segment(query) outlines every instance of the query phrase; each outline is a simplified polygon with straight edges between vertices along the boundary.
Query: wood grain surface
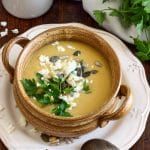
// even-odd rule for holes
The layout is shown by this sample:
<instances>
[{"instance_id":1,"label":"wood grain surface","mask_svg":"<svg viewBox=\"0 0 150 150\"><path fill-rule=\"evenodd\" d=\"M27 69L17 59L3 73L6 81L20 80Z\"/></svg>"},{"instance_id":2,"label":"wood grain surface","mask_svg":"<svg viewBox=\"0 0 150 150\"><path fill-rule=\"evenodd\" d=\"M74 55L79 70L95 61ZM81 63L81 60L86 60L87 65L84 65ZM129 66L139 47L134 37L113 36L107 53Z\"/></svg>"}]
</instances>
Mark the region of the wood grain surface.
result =
<instances>
[{"instance_id":1,"label":"wood grain surface","mask_svg":"<svg viewBox=\"0 0 150 150\"><path fill-rule=\"evenodd\" d=\"M55 0L53 5L51 9L44 15L41 17L35 19L25 20L16 18L8 14L3 7L0 0L0 21L7 21L8 23L8 29L12 29L17 28L19 29L20 33L22 33L29 29L29 28L33 27L37 25L55 23L60 23L77 22L85 24L92 27L99 28L96 22L84 11L82 7L82 4L83 3L70 0ZM149 117L145 131L140 139L131 149L132 150L150 150L150 117ZM150 62L147 62L143 63L146 73L149 84L150 82ZM15 36L15 35L10 32L9 35L3 38L0 38L0 47L6 42L10 39ZM7 144L5 147L1 140L0 143L0 150L7 150ZM135 47L131 45L126 43L133 53L134 55L135 51ZM2 31L5 29L1 27L0 26L0 31Z\"/></svg>"}]
</instances>

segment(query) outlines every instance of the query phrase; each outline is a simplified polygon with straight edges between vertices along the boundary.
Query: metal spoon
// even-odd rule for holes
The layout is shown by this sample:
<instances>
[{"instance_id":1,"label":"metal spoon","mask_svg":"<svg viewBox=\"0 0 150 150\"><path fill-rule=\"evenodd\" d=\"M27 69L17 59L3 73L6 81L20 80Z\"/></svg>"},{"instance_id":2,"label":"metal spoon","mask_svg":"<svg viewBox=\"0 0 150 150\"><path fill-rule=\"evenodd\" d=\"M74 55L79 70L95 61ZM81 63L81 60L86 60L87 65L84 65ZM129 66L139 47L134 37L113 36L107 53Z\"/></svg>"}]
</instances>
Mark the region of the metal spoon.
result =
<instances>
[{"instance_id":1,"label":"metal spoon","mask_svg":"<svg viewBox=\"0 0 150 150\"><path fill-rule=\"evenodd\" d=\"M93 139L88 141L82 145L81 150L119 150L116 146L107 141L100 139Z\"/></svg>"}]
</instances>

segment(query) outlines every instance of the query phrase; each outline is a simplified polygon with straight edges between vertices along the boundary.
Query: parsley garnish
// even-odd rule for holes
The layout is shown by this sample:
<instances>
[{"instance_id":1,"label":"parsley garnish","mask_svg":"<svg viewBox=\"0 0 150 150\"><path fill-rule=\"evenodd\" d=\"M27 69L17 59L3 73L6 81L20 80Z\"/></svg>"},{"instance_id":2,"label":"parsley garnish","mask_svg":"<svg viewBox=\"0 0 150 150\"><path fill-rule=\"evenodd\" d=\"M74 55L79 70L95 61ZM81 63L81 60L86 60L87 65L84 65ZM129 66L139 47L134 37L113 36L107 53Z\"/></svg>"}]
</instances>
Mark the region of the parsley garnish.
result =
<instances>
[{"instance_id":1,"label":"parsley garnish","mask_svg":"<svg viewBox=\"0 0 150 150\"><path fill-rule=\"evenodd\" d=\"M83 83L83 91L88 94L89 93L91 93L89 85L86 81Z\"/></svg>"},{"instance_id":2,"label":"parsley garnish","mask_svg":"<svg viewBox=\"0 0 150 150\"><path fill-rule=\"evenodd\" d=\"M71 117L72 115L68 112L65 110L71 106L64 101L60 101L62 102L56 107L52 110L53 113L58 116Z\"/></svg>"},{"instance_id":3,"label":"parsley garnish","mask_svg":"<svg viewBox=\"0 0 150 150\"><path fill-rule=\"evenodd\" d=\"M36 80L34 79L25 79L21 80L21 82L28 96L32 98L36 98L36 99L40 104L45 105L51 104L55 104L56 106L52 111L55 115L69 117L71 117L71 114L65 110L71 106L66 103L66 102L59 98L59 94L60 95L64 93L67 94L72 92L74 88L69 85L66 83L64 84L67 84L65 88L62 86L65 81L62 82L62 79L58 78L44 79L43 80L44 76L38 73L36 75Z\"/></svg>"}]
</instances>

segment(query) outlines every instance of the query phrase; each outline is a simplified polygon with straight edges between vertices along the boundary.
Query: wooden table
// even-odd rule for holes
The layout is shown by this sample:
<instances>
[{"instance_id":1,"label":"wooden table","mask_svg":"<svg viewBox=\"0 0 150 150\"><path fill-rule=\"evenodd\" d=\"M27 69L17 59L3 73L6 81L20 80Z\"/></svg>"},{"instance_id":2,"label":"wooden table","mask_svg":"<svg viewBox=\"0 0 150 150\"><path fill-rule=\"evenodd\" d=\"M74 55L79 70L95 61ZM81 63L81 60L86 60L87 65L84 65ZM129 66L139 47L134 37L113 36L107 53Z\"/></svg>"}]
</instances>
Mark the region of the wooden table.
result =
<instances>
[{"instance_id":1,"label":"wooden table","mask_svg":"<svg viewBox=\"0 0 150 150\"><path fill-rule=\"evenodd\" d=\"M77 2L69 0L55 0L55 1L51 9L43 16L36 19L26 20L16 18L8 14L3 7L1 3L0 4L0 21L4 21L3 20L8 22L8 29L12 29L17 28L21 31L19 32L22 33L29 29L30 28L41 24L60 23L75 22L79 22L96 28L100 28L98 26L90 16L83 10L81 2ZM133 146L131 150L150 150L150 117L149 117L145 131L139 141ZM148 62L144 62L146 63L143 63L149 83L150 83L150 63ZM9 35L1 39L0 40L0 47L6 42L14 36L11 32ZM0 150L4 150L8 149L2 144L4 143L0 142ZM131 45L127 44L130 49L131 49L134 54L135 51L135 47ZM0 31L2 31L4 29L0 27Z\"/></svg>"}]
</instances>

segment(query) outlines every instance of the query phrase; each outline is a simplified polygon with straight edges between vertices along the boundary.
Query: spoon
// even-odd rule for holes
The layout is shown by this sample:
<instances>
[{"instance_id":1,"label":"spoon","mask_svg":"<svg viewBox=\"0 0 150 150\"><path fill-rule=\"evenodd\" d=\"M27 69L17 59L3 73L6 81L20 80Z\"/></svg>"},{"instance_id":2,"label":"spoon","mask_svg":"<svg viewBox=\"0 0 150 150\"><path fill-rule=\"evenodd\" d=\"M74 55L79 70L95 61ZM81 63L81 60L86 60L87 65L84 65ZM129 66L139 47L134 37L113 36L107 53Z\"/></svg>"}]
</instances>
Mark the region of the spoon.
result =
<instances>
[{"instance_id":1,"label":"spoon","mask_svg":"<svg viewBox=\"0 0 150 150\"><path fill-rule=\"evenodd\" d=\"M119 150L116 146L107 141L100 139L93 139L88 141L82 145L81 150Z\"/></svg>"}]
</instances>

